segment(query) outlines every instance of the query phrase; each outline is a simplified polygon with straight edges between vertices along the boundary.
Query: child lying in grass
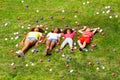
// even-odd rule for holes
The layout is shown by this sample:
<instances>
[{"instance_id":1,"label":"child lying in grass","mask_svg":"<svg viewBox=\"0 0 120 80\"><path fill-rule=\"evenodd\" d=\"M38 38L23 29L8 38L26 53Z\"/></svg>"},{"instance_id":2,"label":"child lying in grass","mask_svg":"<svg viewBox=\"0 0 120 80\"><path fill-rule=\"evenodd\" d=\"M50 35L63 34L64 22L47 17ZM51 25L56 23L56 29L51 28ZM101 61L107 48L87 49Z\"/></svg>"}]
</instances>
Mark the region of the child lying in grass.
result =
<instances>
[{"instance_id":1,"label":"child lying in grass","mask_svg":"<svg viewBox=\"0 0 120 80\"><path fill-rule=\"evenodd\" d=\"M60 36L62 35L58 34L61 32L59 28L55 28L52 32L48 33L46 42L46 46L45 55L48 55L52 50L54 46L59 44L60 42Z\"/></svg>"},{"instance_id":2,"label":"child lying in grass","mask_svg":"<svg viewBox=\"0 0 120 80\"><path fill-rule=\"evenodd\" d=\"M57 52L61 51L63 49L68 42L70 49L71 53L73 50L73 38L76 33L76 31L71 30L73 29L68 28L64 30L62 34L61 32L61 34L65 39L61 45L60 49L57 50Z\"/></svg>"},{"instance_id":3,"label":"child lying in grass","mask_svg":"<svg viewBox=\"0 0 120 80\"><path fill-rule=\"evenodd\" d=\"M84 26L86 27L82 27L84 28L78 31L79 32L82 34L82 37L78 37L78 41L77 41L80 48L79 50L81 51L85 49L86 45L90 43L94 35L98 29L99 28L94 28L92 31L91 28Z\"/></svg>"},{"instance_id":4,"label":"child lying in grass","mask_svg":"<svg viewBox=\"0 0 120 80\"><path fill-rule=\"evenodd\" d=\"M22 41L24 44L22 45L24 45L22 49L16 52L18 56L18 57L23 56L24 56L24 55L26 52L30 47L36 45L34 46L38 46L39 41L41 40L42 34L44 32L41 28L37 27L35 27L30 30L30 31L25 37Z\"/></svg>"}]
</instances>

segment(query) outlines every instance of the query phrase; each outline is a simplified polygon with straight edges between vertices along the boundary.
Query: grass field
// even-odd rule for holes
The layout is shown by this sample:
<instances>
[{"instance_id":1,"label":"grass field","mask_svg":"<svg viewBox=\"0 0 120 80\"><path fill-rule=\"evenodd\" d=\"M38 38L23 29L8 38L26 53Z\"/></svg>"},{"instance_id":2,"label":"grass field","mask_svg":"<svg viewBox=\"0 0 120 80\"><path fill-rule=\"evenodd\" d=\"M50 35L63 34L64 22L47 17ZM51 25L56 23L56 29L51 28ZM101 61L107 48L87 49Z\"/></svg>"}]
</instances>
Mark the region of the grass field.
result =
<instances>
[{"instance_id":1,"label":"grass field","mask_svg":"<svg viewBox=\"0 0 120 80\"><path fill-rule=\"evenodd\" d=\"M118 0L63 0L0 0L0 80L120 80L120 41L120 21L119 17L120 13L120 1ZM100 27L103 31L104 32L104 36L103 37L101 32L100 34L99 32L95 35L93 40L91 44L87 46L87 48L95 51L89 52L80 52L77 45L75 45L77 48L73 53L70 53L68 45L61 53L55 53L55 49L59 48L60 46L55 47L53 51L51 56L44 56L45 45L44 44L40 44L38 48L39 52L37 53L32 53L31 51L34 47L29 50L25 55L25 57L19 58L16 56L15 52L16 51L22 48L20 47L16 47L16 43L17 44L21 41L24 36L24 32L29 32L29 26L33 26L31 25L44 25L48 26L48 30L45 29L46 33L50 32L52 28L58 27L64 29L67 24L70 28L74 28L81 29L83 25L88 25L92 27L92 28L96 27ZM93 44L97 44L96 48L91 48L92 43ZM74 41L77 41L77 37L80 35L79 33L75 36ZM15 51L12 54L10 51L11 50ZM80 26L76 26L79 22ZM61 43L63 41L62 37L61 39ZM17 36L21 36L18 39ZM62 56L64 52L65 56ZM40 60L44 60L41 63ZM54 18L49 18L52 16ZM61 18L64 17L64 19Z\"/></svg>"}]
</instances>

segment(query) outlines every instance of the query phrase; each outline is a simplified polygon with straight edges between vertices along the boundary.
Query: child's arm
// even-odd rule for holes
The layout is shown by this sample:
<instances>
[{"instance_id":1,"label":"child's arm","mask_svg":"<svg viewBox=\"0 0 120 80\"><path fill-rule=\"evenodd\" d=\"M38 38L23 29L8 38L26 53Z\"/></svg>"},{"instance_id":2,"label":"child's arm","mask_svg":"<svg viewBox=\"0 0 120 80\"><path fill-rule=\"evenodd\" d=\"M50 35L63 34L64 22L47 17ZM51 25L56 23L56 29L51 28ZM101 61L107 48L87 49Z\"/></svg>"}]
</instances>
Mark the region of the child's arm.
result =
<instances>
[{"instance_id":1,"label":"child's arm","mask_svg":"<svg viewBox=\"0 0 120 80\"><path fill-rule=\"evenodd\" d=\"M98 28L93 28L95 29L91 32L94 34L97 32Z\"/></svg>"},{"instance_id":2,"label":"child's arm","mask_svg":"<svg viewBox=\"0 0 120 80\"><path fill-rule=\"evenodd\" d=\"M61 33L61 36L65 37L64 33Z\"/></svg>"},{"instance_id":3,"label":"child's arm","mask_svg":"<svg viewBox=\"0 0 120 80\"><path fill-rule=\"evenodd\" d=\"M75 31L71 34L74 35L78 32Z\"/></svg>"},{"instance_id":4,"label":"child's arm","mask_svg":"<svg viewBox=\"0 0 120 80\"><path fill-rule=\"evenodd\" d=\"M61 35L60 33L58 37L58 41L57 45L61 44L60 43L60 39Z\"/></svg>"},{"instance_id":5,"label":"child's arm","mask_svg":"<svg viewBox=\"0 0 120 80\"><path fill-rule=\"evenodd\" d=\"M83 33L83 30L84 32L87 28L85 25L82 29L78 30L79 33Z\"/></svg>"},{"instance_id":6,"label":"child's arm","mask_svg":"<svg viewBox=\"0 0 120 80\"><path fill-rule=\"evenodd\" d=\"M45 44L47 39L47 36L43 36L45 37L42 37L42 43Z\"/></svg>"}]
</instances>

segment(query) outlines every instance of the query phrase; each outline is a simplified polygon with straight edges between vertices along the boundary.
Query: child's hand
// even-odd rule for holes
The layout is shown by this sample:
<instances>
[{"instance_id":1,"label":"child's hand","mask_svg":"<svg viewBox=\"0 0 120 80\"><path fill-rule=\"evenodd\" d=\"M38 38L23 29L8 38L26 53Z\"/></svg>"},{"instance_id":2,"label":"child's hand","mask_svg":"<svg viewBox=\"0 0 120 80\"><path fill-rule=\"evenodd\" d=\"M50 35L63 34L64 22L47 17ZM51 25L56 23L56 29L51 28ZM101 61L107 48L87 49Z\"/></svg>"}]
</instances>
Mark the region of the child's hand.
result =
<instances>
[{"instance_id":1,"label":"child's hand","mask_svg":"<svg viewBox=\"0 0 120 80\"><path fill-rule=\"evenodd\" d=\"M62 35L65 33L60 33Z\"/></svg>"},{"instance_id":2,"label":"child's hand","mask_svg":"<svg viewBox=\"0 0 120 80\"><path fill-rule=\"evenodd\" d=\"M83 29L86 29L87 27L88 26L84 26Z\"/></svg>"},{"instance_id":3,"label":"child's hand","mask_svg":"<svg viewBox=\"0 0 120 80\"><path fill-rule=\"evenodd\" d=\"M41 43L42 41L43 40L39 40L38 43Z\"/></svg>"},{"instance_id":4,"label":"child's hand","mask_svg":"<svg viewBox=\"0 0 120 80\"><path fill-rule=\"evenodd\" d=\"M61 36L65 35L63 34L65 33L60 33Z\"/></svg>"},{"instance_id":5,"label":"child's hand","mask_svg":"<svg viewBox=\"0 0 120 80\"><path fill-rule=\"evenodd\" d=\"M93 29L97 31L99 29L97 28Z\"/></svg>"}]
</instances>

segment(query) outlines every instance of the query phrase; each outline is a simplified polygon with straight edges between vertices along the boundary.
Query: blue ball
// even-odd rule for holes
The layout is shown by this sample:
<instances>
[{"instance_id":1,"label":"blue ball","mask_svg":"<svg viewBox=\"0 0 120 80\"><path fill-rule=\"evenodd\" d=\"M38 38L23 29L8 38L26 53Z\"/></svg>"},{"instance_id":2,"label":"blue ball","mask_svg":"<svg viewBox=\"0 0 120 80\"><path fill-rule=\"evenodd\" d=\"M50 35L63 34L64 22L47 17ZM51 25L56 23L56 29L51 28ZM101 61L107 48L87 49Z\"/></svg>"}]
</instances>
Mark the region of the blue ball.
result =
<instances>
[{"instance_id":1,"label":"blue ball","mask_svg":"<svg viewBox=\"0 0 120 80\"><path fill-rule=\"evenodd\" d=\"M61 78L64 78L64 76L61 76Z\"/></svg>"},{"instance_id":2,"label":"blue ball","mask_svg":"<svg viewBox=\"0 0 120 80\"><path fill-rule=\"evenodd\" d=\"M38 23L38 20L35 21Z\"/></svg>"},{"instance_id":3,"label":"blue ball","mask_svg":"<svg viewBox=\"0 0 120 80\"><path fill-rule=\"evenodd\" d=\"M100 64L100 62L96 62L96 64Z\"/></svg>"},{"instance_id":4,"label":"blue ball","mask_svg":"<svg viewBox=\"0 0 120 80\"><path fill-rule=\"evenodd\" d=\"M43 17L40 17L40 20L43 20Z\"/></svg>"},{"instance_id":5,"label":"blue ball","mask_svg":"<svg viewBox=\"0 0 120 80\"><path fill-rule=\"evenodd\" d=\"M50 62L50 58L48 58L48 62Z\"/></svg>"},{"instance_id":6,"label":"blue ball","mask_svg":"<svg viewBox=\"0 0 120 80\"><path fill-rule=\"evenodd\" d=\"M27 3L26 6L27 9L29 7Z\"/></svg>"},{"instance_id":7,"label":"blue ball","mask_svg":"<svg viewBox=\"0 0 120 80\"><path fill-rule=\"evenodd\" d=\"M53 16L50 16L50 19L53 19Z\"/></svg>"},{"instance_id":8,"label":"blue ball","mask_svg":"<svg viewBox=\"0 0 120 80\"><path fill-rule=\"evenodd\" d=\"M68 24L66 24L65 27L68 27Z\"/></svg>"}]
</instances>

